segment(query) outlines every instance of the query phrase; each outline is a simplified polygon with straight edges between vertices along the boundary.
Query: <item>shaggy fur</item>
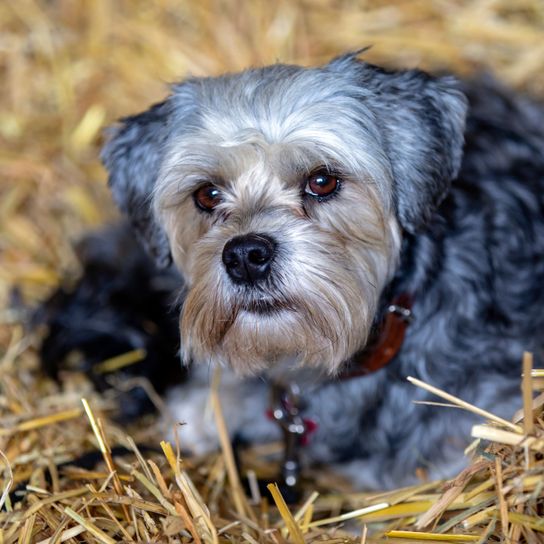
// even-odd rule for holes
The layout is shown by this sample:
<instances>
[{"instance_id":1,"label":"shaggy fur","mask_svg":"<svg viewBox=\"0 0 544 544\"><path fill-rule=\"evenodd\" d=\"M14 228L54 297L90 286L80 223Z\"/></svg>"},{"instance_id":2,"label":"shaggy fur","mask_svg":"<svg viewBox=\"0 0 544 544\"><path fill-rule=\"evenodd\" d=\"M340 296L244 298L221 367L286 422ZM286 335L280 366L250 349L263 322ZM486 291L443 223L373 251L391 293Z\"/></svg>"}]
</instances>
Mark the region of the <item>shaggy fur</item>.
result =
<instances>
[{"instance_id":1,"label":"shaggy fur","mask_svg":"<svg viewBox=\"0 0 544 544\"><path fill-rule=\"evenodd\" d=\"M306 384L307 415L318 421L319 428L306 452L310 460L339 463L357 485L371 487L413 482L417 468L424 468L433 476L446 476L458 467L473 417L458 411L417 406L411 400L428 398L405 381L407 375L416 376L503 416L510 417L519 402L520 363L523 350L532 350L539 361L542 353L544 260L544 112L540 107L509 93L490 80L461 84L451 77L434 78L418 70L391 72L360 61L350 54L317 69L278 65L215 78L193 79L173 87L171 97L142 114L126 119L114 130L103 154L115 200L127 212L152 253L165 264L171 257L186 281L181 321L183 359L229 365L237 374L297 377L298 368L319 377ZM382 308L398 293L408 293L414 298L414 317L399 355L383 371L341 383L330 378L365 345L373 326L380 322ZM251 440L264 440L278 431L264 420L266 393L262 380L229 377L225 392L231 430ZM224 245L235 237L256 232L271 237L277 245L269 277L255 285L233 283L221 260ZM195 381L172 396L181 418L190 421L185 439L201 450L214 445L213 430L202 423L205 379ZM323 200L304 193L309 174L325 167L340 180L339 190ZM207 183L219 190L220 204L210 214L195 206L194 193Z\"/></svg>"}]
</instances>

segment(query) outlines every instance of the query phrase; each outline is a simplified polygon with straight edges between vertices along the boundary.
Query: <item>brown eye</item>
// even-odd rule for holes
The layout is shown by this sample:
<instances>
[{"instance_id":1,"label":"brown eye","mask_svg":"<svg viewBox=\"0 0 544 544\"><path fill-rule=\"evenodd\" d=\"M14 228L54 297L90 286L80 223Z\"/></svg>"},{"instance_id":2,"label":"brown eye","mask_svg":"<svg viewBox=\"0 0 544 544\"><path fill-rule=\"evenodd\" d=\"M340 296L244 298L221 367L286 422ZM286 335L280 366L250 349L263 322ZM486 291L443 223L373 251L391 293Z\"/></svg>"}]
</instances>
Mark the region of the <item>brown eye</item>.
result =
<instances>
[{"instance_id":1,"label":"brown eye","mask_svg":"<svg viewBox=\"0 0 544 544\"><path fill-rule=\"evenodd\" d=\"M307 178L305 188L305 193L316 198L323 198L331 195L336 191L337 191L340 185L340 180L335 175L324 172L319 172L311 175Z\"/></svg>"},{"instance_id":2,"label":"brown eye","mask_svg":"<svg viewBox=\"0 0 544 544\"><path fill-rule=\"evenodd\" d=\"M208 212L212 212L215 207L221 202L221 191L215 186L211 184L207 184L199 188L193 195L195 203L198 207L204 211Z\"/></svg>"}]
</instances>

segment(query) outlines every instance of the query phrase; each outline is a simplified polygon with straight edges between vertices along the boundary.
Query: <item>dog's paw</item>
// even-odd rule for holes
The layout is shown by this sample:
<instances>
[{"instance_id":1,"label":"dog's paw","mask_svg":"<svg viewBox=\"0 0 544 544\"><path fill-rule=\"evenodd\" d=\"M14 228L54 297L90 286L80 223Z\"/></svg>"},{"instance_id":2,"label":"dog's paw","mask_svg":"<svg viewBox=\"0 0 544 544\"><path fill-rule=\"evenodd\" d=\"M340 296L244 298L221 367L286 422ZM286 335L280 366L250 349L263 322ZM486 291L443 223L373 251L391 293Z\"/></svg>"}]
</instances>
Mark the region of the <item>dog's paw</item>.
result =
<instances>
[{"instance_id":1,"label":"dog's paw","mask_svg":"<svg viewBox=\"0 0 544 544\"><path fill-rule=\"evenodd\" d=\"M282 436L278 425L267 418L268 400L268 386L260 380L241 380L225 371L219 391L220 401L230 440L235 436L252 443L261 443L278 439ZM167 393L167 404L176 421L182 423L178 434L182 449L197 454L203 454L219 449L219 440L210 399L210 390L207 380L193 379L187 383L173 388Z\"/></svg>"},{"instance_id":2,"label":"dog's paw","mask_svg":"<svg viewBox=\"0 0 544 544\"><path fill-rule=\"evenodd\" d=\"M179 438L181 449L196 455L200 455L213 452L219 448L219 439L210 402L209 387L188 387L180 386L171 389L167 396L167 404L175 420L179 425L177 433Z\"/></svg>"}]
</instances>

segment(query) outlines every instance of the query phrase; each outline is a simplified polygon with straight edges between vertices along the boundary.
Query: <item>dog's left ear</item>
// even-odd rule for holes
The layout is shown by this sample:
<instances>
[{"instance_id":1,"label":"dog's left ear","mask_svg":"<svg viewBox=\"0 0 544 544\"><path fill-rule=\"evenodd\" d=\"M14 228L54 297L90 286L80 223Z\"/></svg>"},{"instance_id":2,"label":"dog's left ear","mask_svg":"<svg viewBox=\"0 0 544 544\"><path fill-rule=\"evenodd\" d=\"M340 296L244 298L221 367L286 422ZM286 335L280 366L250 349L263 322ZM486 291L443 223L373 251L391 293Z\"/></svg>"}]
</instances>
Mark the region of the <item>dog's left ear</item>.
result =
<instances>
[{"instance_id":1,"label":"dog's left ear","mask_svg":"<svg viewBox=\"0 0 544 544\"><path fill-rule=\"evenodd\" d=\"M331 61L329 68L351 72L359 85L365 90L363 99L368 107L374 114L383 138L383 145L390 160L394 181L394 197L399 220L403 228L414 234L426 224L449 190L451 181L458 173L461 163L467 105L467 99L460 90L458 81L452 77L432 77L421 70L389 71L356 59L356 55L347 55Z\"/></svg>"},{"instance_id":2,"label":"dog's left ear","mask_svg":"<svg viewBox=\"0 0 544 544\"><path fill-rule=\"evenodd\" d=\"M161 164L165 145L168 135L168 128L172 106L169 99L153 106L143 113L122 119L119 125L110 129L107 142L102 151L101 158L109 173L109 183L116 205L128 215L132 226L141 241L160 267L167 267L171 262L170 248L166 234L155 218L151 201L154 188Z\"/></svg>"}]
</instances>

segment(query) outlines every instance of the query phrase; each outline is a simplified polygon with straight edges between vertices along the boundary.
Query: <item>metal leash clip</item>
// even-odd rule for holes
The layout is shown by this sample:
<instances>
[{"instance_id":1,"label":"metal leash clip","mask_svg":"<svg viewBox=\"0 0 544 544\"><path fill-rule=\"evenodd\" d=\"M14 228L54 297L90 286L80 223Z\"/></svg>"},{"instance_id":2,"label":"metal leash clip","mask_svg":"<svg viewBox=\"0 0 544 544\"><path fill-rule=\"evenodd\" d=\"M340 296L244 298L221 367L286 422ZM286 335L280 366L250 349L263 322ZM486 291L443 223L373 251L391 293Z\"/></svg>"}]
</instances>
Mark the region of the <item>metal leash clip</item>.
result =
<instances>
[{"instance_id":1,"label":"metal leash clip","mask_svg":"<svg viewBox=\"0 0 544 544\"><path fill-rule=\"evenodd\" d=\"M299 386L293 383L287 384L280 384L276 382L271 387L271 416L280 426L283 432L285 448L281 471L281 477L284 485L294 490L299 482L301 470L300 455L301 448L305 443L309 434L315 429L315 423L302 417L301 412L305 406Z\"/></svg>"}]
</instances>

